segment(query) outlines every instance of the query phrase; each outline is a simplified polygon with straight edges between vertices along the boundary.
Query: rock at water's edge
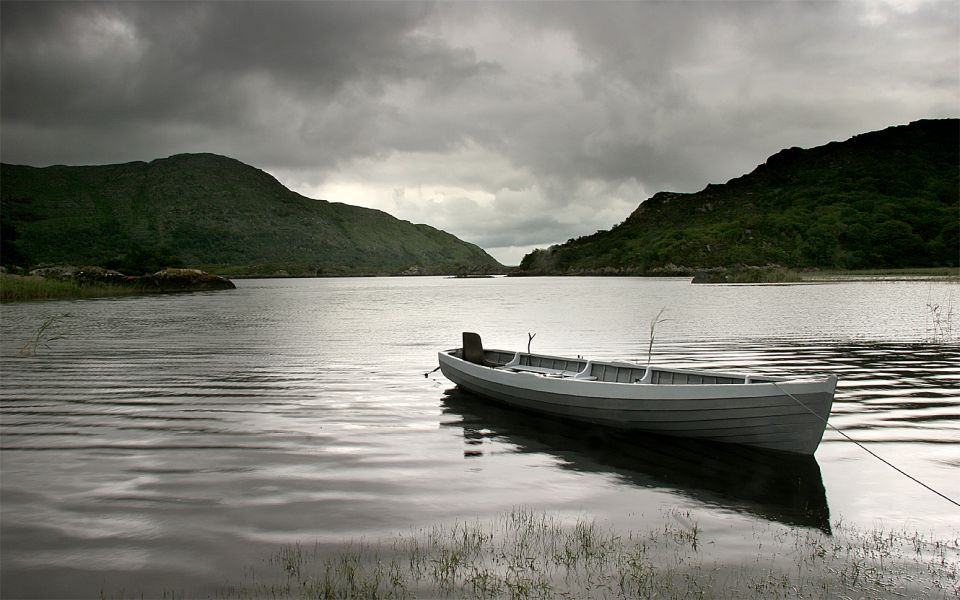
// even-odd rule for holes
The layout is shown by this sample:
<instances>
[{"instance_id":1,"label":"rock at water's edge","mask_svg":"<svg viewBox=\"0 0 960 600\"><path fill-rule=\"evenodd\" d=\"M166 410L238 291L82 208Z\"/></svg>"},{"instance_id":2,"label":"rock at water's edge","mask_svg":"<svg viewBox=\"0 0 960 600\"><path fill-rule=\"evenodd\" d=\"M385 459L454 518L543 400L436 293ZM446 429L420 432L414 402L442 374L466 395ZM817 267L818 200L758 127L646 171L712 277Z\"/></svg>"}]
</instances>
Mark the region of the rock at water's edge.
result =
<instances>
[{"instance_id":1,"label":"rock at water's edge","mask_svg":"<svg viewBox=\"0 0 960 600\"><path fill-rule=\"evenodd\" d=\"M235 284L228 279L196 269L168 268L149 275L138 277L136 285L146 291L153 291L165 293L170 292L201 291L214 290L235 289Z\"/></svg>"},{"instance_id":2,"label":"rock at water's edge","mask_svg":"<svg viewBox=\"0 0 960 600\"><path fill-rule=\"evenodd\" d=\"M95 283L135 288L143 292L158 293L184 292L235 289L235 284L228 279L196 269L168 268L149 275L137 276L128 276L116 271L94 266L52 266L33 270L29 274L41 277L66 281L72 281L80 285Z\"/></svg>"},{"instance_id":3,"label":"rock at water's edge","mask_svg":"<svg viewBox=\"0 0 960 600\"><path fill-rule=\"evenodd\" d=\"M51 279L74 282L80 285L94 283L117 285L130 285L130 279L136 279L116 271L96 266L85 266L57 265L30 270L30 275Z\"/></svg>"}]
</instances>

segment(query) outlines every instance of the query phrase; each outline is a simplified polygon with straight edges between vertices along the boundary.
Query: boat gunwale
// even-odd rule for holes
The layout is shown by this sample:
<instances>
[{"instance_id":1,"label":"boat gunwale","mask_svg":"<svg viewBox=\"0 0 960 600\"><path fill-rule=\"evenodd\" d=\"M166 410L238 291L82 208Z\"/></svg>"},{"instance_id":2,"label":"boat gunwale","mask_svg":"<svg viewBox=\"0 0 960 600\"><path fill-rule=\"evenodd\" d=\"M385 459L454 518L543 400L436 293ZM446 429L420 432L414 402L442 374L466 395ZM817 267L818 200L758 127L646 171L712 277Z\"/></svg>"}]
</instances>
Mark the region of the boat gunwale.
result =
<instances>
[{"instance_id":1,"label":"boat gunwale","mask_svg":"<svg viewBox=\"0 0 960 600\"><path fill-rule=\"evenodd\" d=\"M489 352L505 354L522 355L564 361L582 361L590 365L602 365L620 368L651 369L662 372L701 376L737 378L745 379L743 383L667 383L603 381L571 377L547 377L543 379L566 384L582 383L632 387L697 388L719 388L732 391L742 388L754 390L760 387L780 388L779 396L784 393L781 385L806 385L836 383L837 376L832 374L814 374L790 377L704 369L675 368L656 365L645 365L613 360L599 360L577 357L578 358L498 349L484 349L485 353ZM491 366L472 363L455 354L463 348L453 348L439 352L456 361L498 373L513 375L538 375L530 372L503 369L503 365Z\"/></svg>"}]
</instances>

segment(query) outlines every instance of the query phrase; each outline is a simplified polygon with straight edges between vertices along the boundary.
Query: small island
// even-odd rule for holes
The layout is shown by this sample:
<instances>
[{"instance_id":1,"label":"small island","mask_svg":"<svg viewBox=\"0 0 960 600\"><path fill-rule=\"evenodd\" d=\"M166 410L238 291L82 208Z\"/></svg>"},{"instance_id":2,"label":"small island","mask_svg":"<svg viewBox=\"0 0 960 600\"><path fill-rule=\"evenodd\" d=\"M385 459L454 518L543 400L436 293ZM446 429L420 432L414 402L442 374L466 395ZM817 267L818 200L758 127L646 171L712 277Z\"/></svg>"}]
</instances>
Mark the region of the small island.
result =
<instances>
[{"instance_id":1,"label":"small island","mask_svg":"<svg viewBox=\"0 0 960 600\"><path fill-rule=\"evenodd\" d=\"M197 269L175 268L165 268L151 274L139 275L126 275L118 271L95 266L56 266L36 269L26 274L0 273L0 298L3 302L40 299L81 298L128 295L209 291L235 289L235 284L228 279Z\"/></svg>"}]
</instances>

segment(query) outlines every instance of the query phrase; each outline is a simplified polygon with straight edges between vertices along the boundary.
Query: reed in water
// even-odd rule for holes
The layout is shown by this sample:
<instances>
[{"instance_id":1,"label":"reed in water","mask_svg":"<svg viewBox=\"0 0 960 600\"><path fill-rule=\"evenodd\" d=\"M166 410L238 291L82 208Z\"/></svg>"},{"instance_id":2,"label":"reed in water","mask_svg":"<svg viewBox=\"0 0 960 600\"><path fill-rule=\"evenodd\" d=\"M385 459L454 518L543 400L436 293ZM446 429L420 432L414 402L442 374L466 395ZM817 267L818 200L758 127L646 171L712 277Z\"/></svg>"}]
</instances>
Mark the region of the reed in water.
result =
<instances>
[{"instance_id":1,"label":"reed in water","mask_svg":"<svg viewBox=\"0 0 960 600\"><path fill-rule=\"evenodd\" d=\"M270 572L253 575L239 585L223 587L220 598L514 598L775 598L898 597L956 598L960 591L958 572L959 540L932 540L918 532L877 530L861 531L836 522L833 537L818 531L770 525L774 533L759 525L751 533L757 544L757 558L733 564L726 561L722 549L706 537L691 512L662 508L658 524L647 531L618 531L587 518L566 521L560 517L521 508L482 523L459 521L376 541L354 540L337 549L296 544L283 547L270 561Z\"/></svg>"}]
</instances>

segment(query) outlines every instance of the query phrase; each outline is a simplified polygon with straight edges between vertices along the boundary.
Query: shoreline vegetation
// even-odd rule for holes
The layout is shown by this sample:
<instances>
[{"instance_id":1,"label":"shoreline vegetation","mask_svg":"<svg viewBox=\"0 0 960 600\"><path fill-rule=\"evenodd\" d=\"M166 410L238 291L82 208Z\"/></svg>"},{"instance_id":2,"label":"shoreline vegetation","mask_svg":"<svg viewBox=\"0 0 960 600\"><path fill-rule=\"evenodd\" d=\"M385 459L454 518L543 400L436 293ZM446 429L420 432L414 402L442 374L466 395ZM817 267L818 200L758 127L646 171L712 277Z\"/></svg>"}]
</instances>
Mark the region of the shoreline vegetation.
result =
<instances>
[{"instance_id":1,"label":"shoreline vegetation","mask_svg":"<svg viewBox=\"0 0 960 600\"><path fill-rule=\"evenodd\" d=\"M710 539L689 511L664 507L645 531L619 530L582 516L574 520L518 507L487 521L458 521L372 540L286 545L256 568L246 568L240 581L223 583L213 597L222 599L343 598L472 598L476 599L585 598L735 598L776 599L799 598L956 598L960 593L960 539L939 540L917 531L876 529L865 531L836 522L832 535L804 528L756 525L742 533L741 547L755 546L755 558L747 552L731 560L725 553L722 541ZM101 598L115 598L107 591L101 591Z\"/></svg>"},{"instance_id":2,"label":"shoreline vegetation","mask_svg":"<svg viewBox=\"0 0 960 600\"><path fill-rule=\"evenodd\" d=\"M960 268L946 267L847 270L827 269L817 269L797 270L778 267L744 267L746 268L723 269L696 272L693 276L692 283L815 283L853 281L910 281L926 279L943 279L960 281Z\"/></svg>"},{"instance_id":3,"label":"shoreline vegetation","mask_svg":"<svg viewBox=\"0 0 960 600\"><path fill-rule=\"evenodd\" d=\"M91 284L83 285L73 281L61 281L33 275L19 275L4 273L0 275L0 302L4 303L40 300L77 299L97 298L139 294L138 290L129 287L107 284Z\"/></svg>"},{"instance_id":4,"label":"shoreline vegetation","mask_svg":"<svg viewBox=\"0 0 960 600\"><path fill-rule=\"evenodd\" d=\"M578 270L560 271L516 271L508 273L509 277L577 276L588 277L666 277L691 278L693 283L815 283L849 281L885 281L896 280L911 281L928 279L955 280L960 281L960 267L936 267L857 269L792 269L775 265L761 266L741 265L700 269L671 265L649 271L638 271L627 269Z\"/></svg>"},{"instance_id":5,"label":"shoreline vegetation","mask_svg":"<svg viewBox=\"0 0 960 600\"><path fill-rule=\"evenodd\" d=\"M236 286L226 278L196 269L165 269L151 276L128 277L112 271L110 276L97 279L61 275L65 271L107 271L94 267L59 267L56 275L0 273L0 303L42 300L69 299L86 299L158 293L228 289ZM716 269L691 273L681 268L675 270L642 275L620 272L585 272L558 274L509 273L508 276L606 276L691 277L694 284L759 284L814 283L857 281L911 281L931 279L936 280L960 281L960 269L951 267L860 270L794 270L777 267L740 267L729 269ZM167 273L168 282L173 282L177 273L188 274L196 280L191 284L188 277L182 276L178 285L165 287L156 283L144 283L151 277L156 278L159 273ZM451 279L481 279L494 277L490 275L457 274L445 276ZM260 278L284 277L284 275L260 276ZM394 276L423 276L410 274ZM353 275L359 277L377 275Z\"/></svg>"},{"instance_id":6,"label":"shoreline vegetation","mask_svg":"<svg viewBox=\"0 0 960 600\"><path fill-rule=\"evenodd\" d=\"M40 300L69 299L81 299L150 294L235 289L233 281L196 269L166 268L151 274L131 276L98 267L82 267L61 266L35 270L25 275L0 272L0 303Z\"/></svg>"}]
</instances>

